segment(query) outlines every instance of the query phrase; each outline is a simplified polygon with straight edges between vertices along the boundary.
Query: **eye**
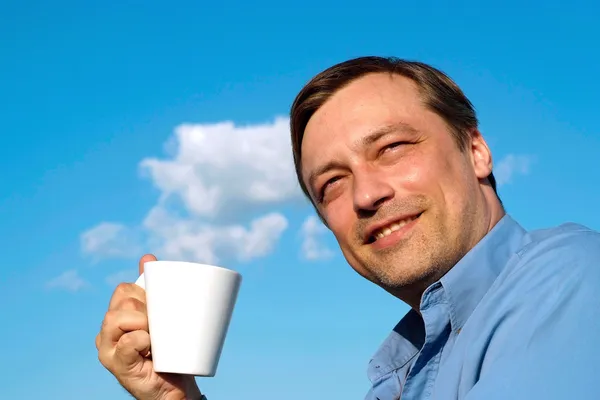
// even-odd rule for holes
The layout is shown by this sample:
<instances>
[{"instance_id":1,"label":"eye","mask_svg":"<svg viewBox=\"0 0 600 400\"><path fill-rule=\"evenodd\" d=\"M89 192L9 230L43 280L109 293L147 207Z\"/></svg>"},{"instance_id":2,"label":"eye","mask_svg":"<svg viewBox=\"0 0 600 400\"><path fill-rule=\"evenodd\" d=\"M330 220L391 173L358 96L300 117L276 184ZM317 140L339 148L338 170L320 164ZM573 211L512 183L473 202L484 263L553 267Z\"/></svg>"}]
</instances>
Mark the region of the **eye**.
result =
<instances>
[{"instance_id":1,"label":"eye","mask_svg":"<svg viewBox=\"0 0 600 400\"><path fill-rule=\"evenodd\" d=\"M401 150L403 147L412 143L405 141L397 141L392 143L391 143L384 146L379 150L378 155L379 156L383 156L389 153L394 154Z\"/></svg>"},{"instance_id":2,"label":"eye","mask_svg":"<svg viewBox=\"0 0 600 400\"><path fill-rule=\"evenodd\" d=\"M408 142L404 141L397 141L399 142L394 142L383 147L382 152L389 150L393 150L404 145L408 144Z\"/></svg>"},{"instance_id":3,"label":"eye","mask_svg":"<svg viewBox=\"0 0 600 400\"><path fill-rule=\"evenodd\" d=\"M322 202L326 194L326 190L333 184L341 178L338 176L331 178L323 185L319 191L319 202Z\"/></svg>"}]
</instances>

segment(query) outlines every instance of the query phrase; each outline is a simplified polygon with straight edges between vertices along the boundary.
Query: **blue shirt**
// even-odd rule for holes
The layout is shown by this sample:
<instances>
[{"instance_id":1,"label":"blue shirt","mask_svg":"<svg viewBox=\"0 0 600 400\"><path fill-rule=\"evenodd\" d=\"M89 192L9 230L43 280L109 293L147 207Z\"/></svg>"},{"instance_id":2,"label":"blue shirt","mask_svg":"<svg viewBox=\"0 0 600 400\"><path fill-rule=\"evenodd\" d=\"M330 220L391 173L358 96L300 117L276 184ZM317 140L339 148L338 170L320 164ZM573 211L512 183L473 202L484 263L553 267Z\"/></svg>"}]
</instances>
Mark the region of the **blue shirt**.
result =
<instances>
[{"instance_id":1,"label":"blue shirt","mask_svg":"<svg viewBox=\"0 0 600 400\"><path fill-rule=\"evenodd\" d=\"M600 399L600 350L600 234L583 226L569 223L554 228L527 232L507 214L472 250L439 281L429 287L421 297L420 314L412 310L400 321L370 361L367 373L372 385L365 400L533 400Z\"/></svg>"}]
</instances>

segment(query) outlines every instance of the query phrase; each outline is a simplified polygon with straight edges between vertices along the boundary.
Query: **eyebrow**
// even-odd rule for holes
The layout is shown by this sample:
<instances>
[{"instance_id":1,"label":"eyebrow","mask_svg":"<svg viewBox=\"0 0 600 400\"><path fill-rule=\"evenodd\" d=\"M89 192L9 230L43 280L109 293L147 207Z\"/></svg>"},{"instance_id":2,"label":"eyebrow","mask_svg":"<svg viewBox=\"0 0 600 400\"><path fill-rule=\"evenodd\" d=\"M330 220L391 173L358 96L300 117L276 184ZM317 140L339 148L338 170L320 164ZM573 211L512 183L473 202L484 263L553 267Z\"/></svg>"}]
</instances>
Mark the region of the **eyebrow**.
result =
<instances>
[{"instance_id":1,"label":"eyebrow","mask_svg":"<svg viewBox=\"0 0 600 400\"><path fill-rule=\"evenodd\" d=\"M398 122L396 123L390 124L377 129L357 141L357 147L366 147L373 144L386 135L396 132L402 132L414 135L418 133L416 129L409 125L403 122ZM314 183L319 176L333 169L343 169L344 165L340 161L332 160L320 166L309 175L309 187L314 191Z\"/></svg>"}]
</instances>

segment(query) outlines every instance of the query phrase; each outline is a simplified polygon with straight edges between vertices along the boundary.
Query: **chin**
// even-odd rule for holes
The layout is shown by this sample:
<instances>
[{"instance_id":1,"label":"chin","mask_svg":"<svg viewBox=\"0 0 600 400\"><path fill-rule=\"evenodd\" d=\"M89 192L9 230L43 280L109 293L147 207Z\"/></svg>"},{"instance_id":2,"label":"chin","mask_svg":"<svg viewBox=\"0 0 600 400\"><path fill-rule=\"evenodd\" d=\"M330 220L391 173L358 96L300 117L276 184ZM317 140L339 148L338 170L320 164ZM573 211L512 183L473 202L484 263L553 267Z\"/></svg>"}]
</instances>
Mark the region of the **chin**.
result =
<instances>
[{"instance_id":1,"label":"chin","mask_svg":"<svg viewBox=\"0 0 600 400\"><path fill-rule=\"evenodd\" d=\"M440 270L434 265L426 265L417 261L410 262L405 259L401 266L397 264L397 268L390 270L389 268L385 269L381 269L373 272L382 286L391 290L396 290L411 289L420 290L424 289L441 277Z\"/></svg>"}]
</instances>

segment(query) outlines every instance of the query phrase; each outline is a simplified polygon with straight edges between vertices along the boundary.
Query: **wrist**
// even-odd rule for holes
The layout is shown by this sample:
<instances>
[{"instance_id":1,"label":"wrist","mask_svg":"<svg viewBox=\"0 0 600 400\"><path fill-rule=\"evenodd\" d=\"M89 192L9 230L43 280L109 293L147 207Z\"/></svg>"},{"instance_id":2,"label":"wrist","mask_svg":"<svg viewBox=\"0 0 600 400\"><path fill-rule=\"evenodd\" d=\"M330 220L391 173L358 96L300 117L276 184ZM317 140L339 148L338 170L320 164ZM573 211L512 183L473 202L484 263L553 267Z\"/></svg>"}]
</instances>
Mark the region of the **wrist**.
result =
<instances>
[{"instance_id":1,"label":"wrist","mask_svg":"<svg viewBox=\"0 0 600 400\"><path fill-rule=\"evenodd\" d=\"M206 400L206 398L201 392L194 378L191 378L186 388L185 393L185 399L183 400Z\"/></svg>"},{"instance_id":2,"label":"wrist","mask_svg":"<svg viewBox=\"0 0 600 400\"><path fill-rule=\"evenodd\" d=\"M182 397L173 398L172 400L207 400L206 396L205 396L197 389L194 391L186 391L185 395Z\"/></svg>"},{"instance_id":3,"label":"wrist","mask_svg":"<svg viewBox=\"0 0 600 400\"><path fill-rule=\"evenodd\" d=\"M195 380L192 376L185 376L181 383L180 390L167 396L162 400L206 400L206 398L201 392Z\"/></svg>"}]
</instances>

